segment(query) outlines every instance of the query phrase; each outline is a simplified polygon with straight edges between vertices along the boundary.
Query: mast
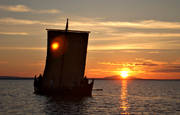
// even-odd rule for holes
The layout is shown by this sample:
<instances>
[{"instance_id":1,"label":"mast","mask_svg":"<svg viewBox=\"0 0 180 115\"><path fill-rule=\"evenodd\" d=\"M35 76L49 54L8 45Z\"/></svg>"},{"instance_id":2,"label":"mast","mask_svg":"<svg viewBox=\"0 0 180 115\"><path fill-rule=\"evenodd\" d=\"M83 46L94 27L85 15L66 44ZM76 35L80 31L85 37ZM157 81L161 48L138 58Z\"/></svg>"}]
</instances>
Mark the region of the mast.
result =
<instances>
[{"instance_id":1,"label":"mast","mask_svg":"<svg viewBox=\"0 0 180 115\"><path fill-rule=\"evenodd\" d=\"M61 68L62 66L61 71L61 75L59 83L59 86L61 89L62 85L62 79L63 73L64 59L64 54L62 54L62 59ZM68 18L67 18L65 30L66 34L65 32L65 38L67 38L68 26Z\"/></svg>"},{"instance_id":2,"label":"mast","mask_svg":"<svg viewBox=\"0 0 180 115\"><path fill-rule=\"evenodd\" d=\"M65 31L67 32L68 30L68 17L67 19Z\"/></svg>"}]
</instances>

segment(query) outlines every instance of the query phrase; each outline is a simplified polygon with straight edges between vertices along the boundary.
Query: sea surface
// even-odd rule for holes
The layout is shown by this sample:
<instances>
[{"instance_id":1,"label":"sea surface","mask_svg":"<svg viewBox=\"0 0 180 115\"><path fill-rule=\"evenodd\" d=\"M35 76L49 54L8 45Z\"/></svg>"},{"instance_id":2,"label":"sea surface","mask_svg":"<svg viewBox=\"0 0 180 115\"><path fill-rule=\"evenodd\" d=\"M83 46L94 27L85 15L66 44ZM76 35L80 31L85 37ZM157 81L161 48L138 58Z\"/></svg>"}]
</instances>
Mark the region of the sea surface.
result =
<instances>
[{"instance_id":1,"label":"sea surface","mask_svg":"<svg viewBox=\"0 0 180 115\"><path fill-rule=\"evenodd\" d=\"M180 115L180 81L166 81L144 80L96 80L94 85L93 96L79 99L75 97L74 98L64 97L59 98L57 97L49 97L33 94L33 80L0 80L0 115L118 115L122 114L147 115ZM102 88L104 90L98 90Z\"/></svg>"}]
</instances>

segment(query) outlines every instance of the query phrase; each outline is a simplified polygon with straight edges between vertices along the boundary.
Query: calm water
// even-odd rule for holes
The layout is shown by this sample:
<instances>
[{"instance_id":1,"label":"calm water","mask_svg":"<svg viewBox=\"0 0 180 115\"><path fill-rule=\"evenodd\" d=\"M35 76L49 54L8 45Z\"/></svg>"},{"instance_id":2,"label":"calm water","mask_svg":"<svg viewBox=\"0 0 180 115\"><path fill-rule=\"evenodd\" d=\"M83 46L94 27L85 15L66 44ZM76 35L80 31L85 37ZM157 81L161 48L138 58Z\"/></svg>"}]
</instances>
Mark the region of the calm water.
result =
<instances>
[{"instance_id":1,"label":"calm water","mask_svg":"<svg viewBox=\"0 0 180 115\"><path fill-rule=\"evenodd\" d=\"M180 115L180 81L154 81L136 80L128 81L124 80L120 81L111 80L113 81L99 80L95 81L94 89L103 89L103 91L99 91L95 90L93 92L93 97L86 98L80 99L73 99L69 100L68 98L54 98L37 95L33 94L33 80L0 80L0 115L4 115L8 114L17 115L25 114L34 115L54 115L58 114L63 115L67 115L71 114L78 115L76 114L83 115L106 115L110 114L114 115L123 114L132 114L145 115L160 114L164 115L168 114L173 115Z\"/></svg>"}]
</instances>

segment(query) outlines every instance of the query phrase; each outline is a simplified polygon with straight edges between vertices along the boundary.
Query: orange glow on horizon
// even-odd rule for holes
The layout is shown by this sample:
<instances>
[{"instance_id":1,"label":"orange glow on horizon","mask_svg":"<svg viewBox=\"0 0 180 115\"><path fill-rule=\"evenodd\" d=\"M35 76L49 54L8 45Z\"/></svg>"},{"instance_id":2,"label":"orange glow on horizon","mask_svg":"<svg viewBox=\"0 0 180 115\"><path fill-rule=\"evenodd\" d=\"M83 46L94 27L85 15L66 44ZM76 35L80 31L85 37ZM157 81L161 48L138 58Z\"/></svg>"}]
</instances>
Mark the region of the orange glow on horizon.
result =
<instances>
[{"instance_id":1,"label":"orange glow on horizon","mask_svg":"<svg viewBox=\"0 0 180 115\"><path fill-rule=\"evenodd\" d=\"M59 48L59 44L60 43L56 42L51 45L51 46L53 50L57 50Z\"/></svg>"}]
</instances>

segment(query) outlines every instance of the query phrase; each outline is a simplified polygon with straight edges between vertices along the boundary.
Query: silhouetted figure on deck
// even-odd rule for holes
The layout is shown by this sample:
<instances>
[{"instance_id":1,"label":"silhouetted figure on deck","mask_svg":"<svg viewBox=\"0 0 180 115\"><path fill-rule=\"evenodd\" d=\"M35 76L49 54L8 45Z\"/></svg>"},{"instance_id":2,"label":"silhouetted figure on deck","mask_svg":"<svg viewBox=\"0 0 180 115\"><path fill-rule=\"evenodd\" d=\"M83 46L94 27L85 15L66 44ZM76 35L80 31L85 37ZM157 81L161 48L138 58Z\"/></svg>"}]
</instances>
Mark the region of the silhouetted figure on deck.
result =
<instances>
[{"instance_id":1,"label":"silhouetted figure on deck","mask_svg":"<svg viewBox=\"0 0 180 115\"><path fill-rule=\"evenodd\" d=\"M36 76L35 74L34 81L34 90L36 90L38 83Z\"/></svg>"},{"instance_id":2,"label":"silhouetted figure on deck","mask_svg":"<svg viewBox=\"0 0 180 115\"><path fill-rule=\"evenodd\" d=\"M38 80L41 81L42 81L42 75L40 73Z\"/></svg>"},{"instance_id":3,"label":"silhouetted figure on deck","mask_svg":"<svg viewBox=\"0 0 180 115\"><path fill-rule=\"evenodd\" d=\"M38 78L38 87L41 88L42 84L42 80L43 78L41 74L40 74Z\"/></svg>"},{"instance_id":4,"label":"silhouetted figure on deck","mask_svg":"<svg viewBox=\"0 0 180 115\"><path fill-rule=\"evenodd\" d=\"M84 84L88 84L88 80L86 76L85 76L84 80Z\"/></svg>"}]
</instances>

